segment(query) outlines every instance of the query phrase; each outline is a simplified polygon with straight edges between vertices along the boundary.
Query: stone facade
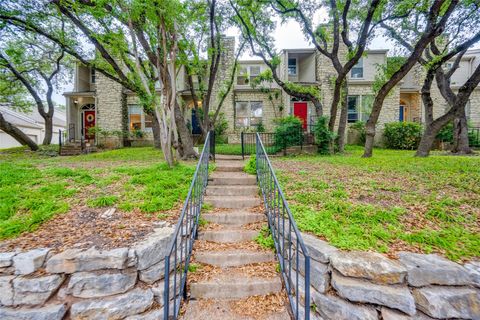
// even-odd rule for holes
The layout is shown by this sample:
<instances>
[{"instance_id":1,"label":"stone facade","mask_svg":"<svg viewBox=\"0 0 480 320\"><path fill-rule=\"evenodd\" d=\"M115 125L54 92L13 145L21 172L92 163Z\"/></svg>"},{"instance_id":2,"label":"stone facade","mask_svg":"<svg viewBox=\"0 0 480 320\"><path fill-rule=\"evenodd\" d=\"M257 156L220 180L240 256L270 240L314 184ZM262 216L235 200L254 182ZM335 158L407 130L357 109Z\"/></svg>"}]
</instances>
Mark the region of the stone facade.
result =
<instances>
[{"instance_id":1,"label":"stone facade","mask_svg":"<svg viewBox=\"0 0 480 320\"><path fill-rule=\"evenodd\" d=\"M294 81L300 79L312 79L305 82L296 82L305 85L314 85L320 88L324 115L329 115L333 94L333 82L336 76L336 72L328 59L312 49L282 50L280 62L277 72L283 81ZM269 99L272 95L259 88L253 88L249 85L239 85L236 80L233 87L225 99L221 111L225 116L228 123L227 133L230 143L239 143L241 131L255 130L255 128L237 128L236 123L236 102L243 101L247 102L256 101L263 101L263 123L267 131L273 131L273 118L293 114L293 105L292 98L282 90L275 83L270 86L270 92L275 91L280 92L275 99ZM422 122L424 121L420 91L425 73L421 65L416 65L386 98L381 112L377 128L376 142L380 144L384 123L399 121L401 103L406 108L404 120ZM107 78L101 74L97 72L94 96L97 115L97 126L108 131L120 131L126 127L125 122L128 105L135 104L135 96L129 94L127 102L123 101L125 96L120 85ZM370 50L363 59L363 77L359 79L354 79L348 76L348 87L349 95L373 95L372 85L379 65L386 63L387 55L387 50ZM235 60L235 37L223 37L222 42L222 49L220 66L211 99L211 105L216 107L220 95L231 78ZM468 111L468 116L472 125L480 127L480 88L477 88L471 96ZM179 72L178 91L182 93L186 117L186 121L191 123L191 114L189 110L192 106L190 94L185 82L184 73ZM434 102L434 118L438 117L443 114L447 106L435 83L432 87L432 98ZM287 60L290 54L298 59L298 73L307 70L308 76L289 76ZM462 65L459 76L455 74L455 80L458 85L467 78L468 68ZM250 61L239 61L240 66L259 65L263 71L268 67L261 61ZM78 122L76 115L78 111L69 103L69 121ZM316 113L312 103L308 102L308 123ZM116 137L111 137L108 144L121 145L121 141ZM473 54L476 60L480 59L480 54L474 50ZM339 107L337 118L337 127L341 112ZM346 56L346 48L342 47L343 56ZM152 139L152 135L147 133L145 138ZM313 74L310 68L315 68ZM77 100L83 99L78 96Z\"/></svg>"},{"instance_id":2,"label":"stone facade","mask_svg":"<svg viewBox=\"0 0 480 320\"><path fill-rule=\"evenodd\" d=\"M478 280L480 265L474 262L463 266L436 255L428 255L405 252L399 254L399 260L392 260L378 253L366 252L350 252L342 251L311 235L303 234L302 236L310 256L310 277L311 281L310 292L312 310L311 319L335 320L370 319L374 320L427 319L480 319L480 287ZM303 257L298 267L304 281L305 271ZM304 299L304 288L300 296Z\"/></svg>"},{"instance_id":3,"label":"stone facade","mask_svg":"<svg viewBox=\"0 0 480 320\"><path fill-rule=\"evenodd\" d=\"M71 249L55 254L49 249L37 249L26 252L12 252L0 253L0 319L5 320L23 319L28 320L85 319L159 319L163 318L165 262L164 258L174 231L173 227L166 226L158 228L144 240L128 248L120 248L108 250L99 250L92 248L87 250ZM170 297L174 296L173 290L170 290Z\"/></svg>"}]
</instances>

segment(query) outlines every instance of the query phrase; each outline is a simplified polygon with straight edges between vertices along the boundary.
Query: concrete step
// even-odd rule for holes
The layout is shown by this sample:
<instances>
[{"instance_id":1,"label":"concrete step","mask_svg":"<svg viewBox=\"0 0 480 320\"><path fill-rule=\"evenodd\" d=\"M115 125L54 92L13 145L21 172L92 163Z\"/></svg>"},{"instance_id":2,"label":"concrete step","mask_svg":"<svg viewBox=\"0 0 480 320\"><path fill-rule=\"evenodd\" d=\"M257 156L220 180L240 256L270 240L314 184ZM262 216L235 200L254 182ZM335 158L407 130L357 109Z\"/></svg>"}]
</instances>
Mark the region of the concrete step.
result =
<instances>
[{"instance_id":1,"label":"concrete step","mask_svg":"<svg viewBox=\"0 0 480 320\"><path fill-rule=\"evenodd\" d=\"M253 213L246 211L235 211L231 212L221 213L207 214L202 214L202 218L210 222L223 225L232 226L239 226L251 223L266 221L266 217L265 214L257 213Z\"/></svg>"},{"instance_id":2,"label":"concrete step","mask_svg":"<svg viewBox=\"0 0 480 320\"><path fill-rule=\"evenodd\" d=\"M233 304L239 300L201 300L190 300L187 305L185 314L179 319L186 320L210 320L214 319L231 320L253 320L257 319L270 320L291 320L292 318L288 312L288 308L286 305L283 311L258 314L252 317L236 313L232 307Z\"/></svg>"},{"instance_id":3,"label":"concrete step","mask_svg":"<svg viewBox=\"0 0 480 320\"><path fill-rule=\"evenodd\" d=\"M210 176L210 181L211 179L210 185L256 185L256 177L245 173L239 172L213 172Z\"/></svg>"},{"instance_id":4,"label":"concrete step","mask_svg":"<svg viewBox=\"0 0 480 320\"><path fill-rule=\"evenodd\" d=\"M230 160L243 161L243 159L241 155L227 155L217 154L215 155L216 161L223 160ZM247 156L244 158L247 159Z\"/></svg>"},{"instance_id":5,"label":"concrete step","mask_svg":"<svg viewBox=\"0 0 480 320\"><path fill-rule=\"evenodd\" d=\"M246 277L243 275L228 274L228 272L215 275L212 279L190 284L191 299L217 299L221 300L228 299L239 299L256 295L265 295L280 292L282 288L282 283L279 276L268 278Z\"/></svg>"},{"instance_id":6,"label":"concrete step","mask_svg":"<svg viewBox=\"0 0 480 320\"><path fill-rule=\"evenodd\" d=\"M244 167L245 165L243 161L235 161L231 160L233 161L217 161L216 164L216 172L243 172Z\"/></svg>"},{"instance_id":7,"label":"concrete step","mask_svg":"<svg viewBox=\"0 0 480 320\"><path fill-rule=\"evenodd\" d=\"M204 199L205 202L212 205L215 208L221 208L236 209L249 208L259 206L261 202L260 198L251 196L206 196Z\"/></svg>"},{"instance_id":8,"label":"concrete step","mask_svg":"<svg viewBox=\"0 0 480 320\"><path fill-rule=\"evenodd\" d=\"M218 251L214 252L210 251L198 252L195 253L195 260L201 263L212 265L224 268L242 266L248 264L258 263L271 262L275 260L273 253L268 251L262 252L243 250L231 250L229 251Z\"/></svg>"},{"instance_id":9,"label":"concrete step","mask_svg":"<svg viewBox=\"0 0 480 320\"><path fill-rule=\"evenodd\" d=\"M230 185L221 186L211 185L207 187L206 194L208 196L254 196L258 195L258 187L255 185L247 185L229 186Z\"/></svg>"},{"instance_id":10,"label":"concrete step","mask_svg":"<svg viewBox=\"0 0 480 320\"><path fill-rule=\"evenodd\" d=\"M232 229L226 229L224 230L214 230L200 231L198 237L200 240L204 240L213 242L224 243L233 243L246 241L250 241L259 235L259 231L254 230Z\"/></svg>"}]
</instances>

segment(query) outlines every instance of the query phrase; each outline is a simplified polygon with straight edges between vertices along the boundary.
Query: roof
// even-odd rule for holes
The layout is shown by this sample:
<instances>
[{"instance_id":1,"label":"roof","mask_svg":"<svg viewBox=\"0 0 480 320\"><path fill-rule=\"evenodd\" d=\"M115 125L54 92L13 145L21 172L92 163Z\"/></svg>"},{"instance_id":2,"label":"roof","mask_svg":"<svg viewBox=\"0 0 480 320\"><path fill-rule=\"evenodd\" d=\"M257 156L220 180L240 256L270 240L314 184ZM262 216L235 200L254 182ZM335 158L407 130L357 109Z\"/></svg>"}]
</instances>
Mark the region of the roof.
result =
<instances>
[{"instance_id":1,"label":"roof","mask_svg":"<svg viewBox=\"0 0 480 320\"><path fill-rule=\"evenodd\" d=\"M24 112L16 110L9 105L5 104L0 104L0 111L3 115L6 120L16 126L21 126L26 127L44 129L44 120L35 108L32 112ZM55 108L53 119L53 125L57 127L66 127L66 116L64 112Z\"/></svg>"}]
</instances>

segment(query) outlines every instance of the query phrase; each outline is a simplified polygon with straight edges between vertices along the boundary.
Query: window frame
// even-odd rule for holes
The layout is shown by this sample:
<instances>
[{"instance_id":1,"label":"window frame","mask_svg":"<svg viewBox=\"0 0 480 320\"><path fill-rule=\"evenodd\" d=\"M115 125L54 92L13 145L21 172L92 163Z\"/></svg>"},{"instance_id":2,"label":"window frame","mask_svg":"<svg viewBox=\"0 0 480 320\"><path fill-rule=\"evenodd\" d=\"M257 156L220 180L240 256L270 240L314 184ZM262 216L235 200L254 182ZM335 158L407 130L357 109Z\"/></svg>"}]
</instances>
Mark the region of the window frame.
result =
<instances>
[{"instance_id":1,"label":"window frame","mask_svg":"<svg viewBox=\"0 0 480 320\"><path fill-rule=\"evenodd\" d=\"M364 95L356 94L354 95L348 95L347 98L347 123L351 124L360 121L364 122L368 121L368 119L370 115L365 109L366 109L364 104L365 98L366 97L375 97L372 95L366 94ZM349 108L348 104L351 98L356 98L355 112L351 112L350 108ZM356 115L356 120L351 120L350 117L351 113Z\"/></svg>"},{"instance_id":2,"label":"window frame","mask_svg":"<svg viewBox=\"0 0 480 320\"><path fill-rule=\"evenodd\" d=\"M96 82L96 69L92 67L90 69L90 80L91 84L95 84Z\"/></svg>"},{"instance_id":3,"label":"window frame","mask_svg":"<svg viewBox=\"0 0 480 320\"><path fill-rule=\"evenodd\" d=\"M235 117L234 122L235 128L244 129L252 128L253 127L257 127L260 123L253 124L251 123L259 122L263 121L264 110L264 106L263 101L235 101L235 111L234 115ZM259 117L254 116L252 110L252 104L259 104L261 109L261 116ZM246 104L246 116L238 116L238 104ZM242 121L243 125L239 125L238 119L243 119L247 121Z\"/></svg>"},{"instance_id":4,"label":"window frame","mask_svg":"<svg viewBox=\"0 0 480 320\"><path fill-rule=\"evenodd\" d=\"M359 108L360 103L361 105L360 99L360 95L348 95L347 98L347 123L353 123L358 122L360 118L359 115L360 115ZM350 105L350 100L353 98L355 98L356 102L354 110L356 112L351 112ZM353 120L353 118L351 121L350 116L352 114L353 114L357 117Z\"/></svg>"},{"instance_id":5,"label":"window frame","mask_svg":"<svg viewBox=\"0 0 480 320\"><path fill-rule=\"evenodd\" d=\"M350 72L350 78L353 79L364 79L364 61L362 56L358 61L352 68ZM361 69L361 76L354 76L354 70L359 70L357 69Z\"/></svg>"},{"instance_id":6,"label":"window frame","mask_svg":"<svg viewBox=\"0 0 480 320\"><path fill-rule=\"evenodd\" d=\"M292 58L288 57L287 60L287 71L289 76L298 76L298 59L296 57ZM291 68L290 60L294 60L295 62L295 73L292 73L290 72Z\"/></svg>"},{"instance_id":7,"label":"window frame","mask_svg":"<svg viewBox=\"0 0 480 320\"><path fill-rule=\"evenodd\" d=\"M152 123L152 125L148 127L146 126L146 116L147 116L144 111L139 105L135 104L129 104L128 106L127 104L128 114L128 122L129 132L133 132L135 130L140 130L144 132L152 132L153 130L153 118L151 121L147 121ZM140 115L140 129L133 129L131 125L131 115ZM130 111L135 108L137 109L135 110L139 112L134 112Z\"/></svg>"}]
</instances>

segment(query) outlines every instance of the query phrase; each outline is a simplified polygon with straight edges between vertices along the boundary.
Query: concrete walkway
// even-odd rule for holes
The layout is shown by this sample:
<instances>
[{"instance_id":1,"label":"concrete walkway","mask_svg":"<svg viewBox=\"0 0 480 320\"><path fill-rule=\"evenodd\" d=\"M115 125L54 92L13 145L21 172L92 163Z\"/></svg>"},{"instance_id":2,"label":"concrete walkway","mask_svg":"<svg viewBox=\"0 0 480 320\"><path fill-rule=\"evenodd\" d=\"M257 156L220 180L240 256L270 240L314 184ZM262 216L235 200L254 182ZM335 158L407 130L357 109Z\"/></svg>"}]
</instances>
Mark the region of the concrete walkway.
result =
<instances>
[{"instance_id":1,"label":"concrete walkway","mask_svg":"<svg viewBox=\"0 0 480 320\"><path fill-rule=\"evenodd\" d=\"M190 299L186 306L182 319L236 319L240 320L255 319L290 319L287 309L287 300L282 293L282 284L280 276L277 271L274 253L258 246L253 240L259 233L259 229L266 224L266 218L259 207L261 202L256 184L256 178L243 172L244 161L230 157L217 157L217 169L212 175L206 194L205 202L211 204L214 209L212 213L203 213L202 218L209 222L199 231L199 238L194 247L193 263L199 266L198 271L189 273L189 285ZM277 308L263 308L273 306L269 299L275 299Z\"/></svg>"}]
</instances>

